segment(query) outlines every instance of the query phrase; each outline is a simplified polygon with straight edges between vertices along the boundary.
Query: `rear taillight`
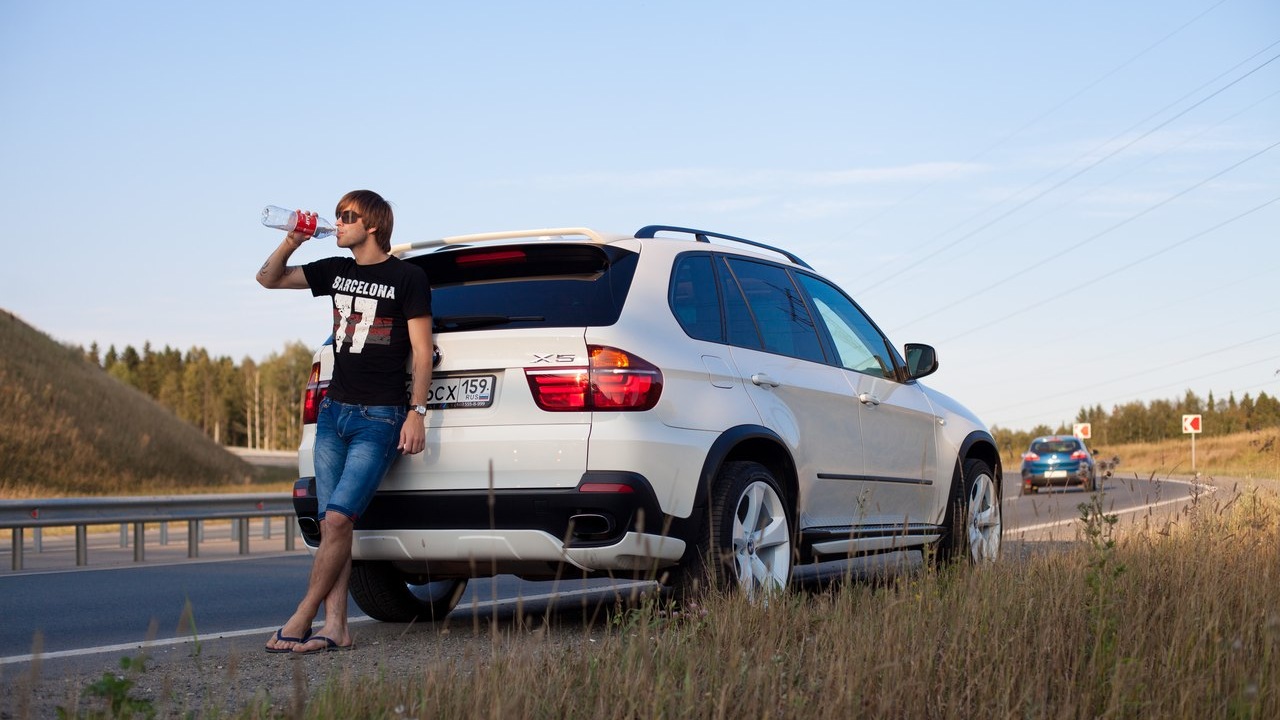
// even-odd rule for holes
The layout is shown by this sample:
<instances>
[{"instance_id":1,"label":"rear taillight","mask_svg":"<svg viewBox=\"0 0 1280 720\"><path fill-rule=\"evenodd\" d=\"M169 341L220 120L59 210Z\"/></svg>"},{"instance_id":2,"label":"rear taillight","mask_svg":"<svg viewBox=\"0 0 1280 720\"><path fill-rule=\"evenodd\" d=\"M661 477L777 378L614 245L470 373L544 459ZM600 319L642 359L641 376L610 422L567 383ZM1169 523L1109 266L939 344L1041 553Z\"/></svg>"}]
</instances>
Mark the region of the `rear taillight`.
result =
<instances>
[{"instance_id":1,"label":"rear taillight","mask_svg":"<svg viewBox=\"0 0 1280 720\"><path fill-rule=\"evenodd\" d=\"M1040 458L1038 454L1032 452L1028 452L1021 457L1024 462L1031 462L1038 461Z\"/></svg>"},{"instance_id":2,"label":"rear taillight","mask_svg":"<svg viewBox=\"0 0 1280 720\"><path fill-rule=\"evenodd\" d=\"M321 368L320 363L316 361L313 365L306 387L303 402L302 420L304 424L315 424L318 418L319 406L327 391L328 385L327 381L322 382L320 378L321 374Z\"/></svg>"},{"instance_id":3,"label":"rear taillight","mask_svg":"<svg viewBox=\"0 0 1280 720\"><path fill-rule=\"evenodd\" d=\"M650 409L656 405L662 390L662 373L657 367L627 352L612 347L589 345L588 349L589 361L588 367L546 369L542 368L526 368L526 377L536 403L542 409L548 411L587 411L596 410L641 411Z\"/></svg>"},{"instance_id":4,"label":"rear taillight","mask_svg":"<svg viewBox=\"0 0 1280 720\"><path fill-rule=\"evenodd\" d=\"M1069 459L1076 460L1085 460L1089 458L1089 454L1083 450L1078 450L1073 452Z\"/></svg>"}]
</instances>

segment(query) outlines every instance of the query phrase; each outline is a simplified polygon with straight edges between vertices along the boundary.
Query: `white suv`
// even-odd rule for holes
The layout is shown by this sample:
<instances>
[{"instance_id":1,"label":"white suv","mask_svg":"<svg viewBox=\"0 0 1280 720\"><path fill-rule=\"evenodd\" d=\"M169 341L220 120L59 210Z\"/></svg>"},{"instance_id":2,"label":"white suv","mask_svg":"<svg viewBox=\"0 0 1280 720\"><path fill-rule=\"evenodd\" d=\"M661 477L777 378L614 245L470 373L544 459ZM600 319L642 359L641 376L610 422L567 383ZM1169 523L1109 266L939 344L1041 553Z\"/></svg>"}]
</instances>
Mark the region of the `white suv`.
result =
<instances>
[{"instance_id":1,"label":"white suv","mask_svg":"<svg viewBox=\"0 0 1280 720\"><path fill-rule=\"evenodd\" d=\"M646 576L688 592L704 579L751 595L787 584L793 565L913 547L936 559L995 560L1001 545L1000 461L994 439L980 421L958 403L917 381L938 368L933 347L909 344L900 355L850 297L789 252L740 238L684 228L651 225L625 237L573 227L470 235L392 248L426 270L432 286L436 346L425 452L397 460L355 530L351 592L366 614L386 622L441 617L451 609L468 579L505 573L538 580L572 574ZM332 368L332 338L318 352L306 393L296 508L306 544L318 545L312 457L315 412Z\"/></svg>"}]
</instances>

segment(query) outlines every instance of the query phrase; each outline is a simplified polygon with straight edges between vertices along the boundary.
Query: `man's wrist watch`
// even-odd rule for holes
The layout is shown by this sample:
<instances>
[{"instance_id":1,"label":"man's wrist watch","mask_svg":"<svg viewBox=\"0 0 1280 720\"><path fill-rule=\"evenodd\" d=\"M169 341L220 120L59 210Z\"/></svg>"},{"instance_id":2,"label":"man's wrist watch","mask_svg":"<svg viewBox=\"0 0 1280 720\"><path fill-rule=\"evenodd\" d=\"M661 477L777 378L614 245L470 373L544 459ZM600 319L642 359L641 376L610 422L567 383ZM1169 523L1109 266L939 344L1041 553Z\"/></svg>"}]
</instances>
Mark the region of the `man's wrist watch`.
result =
<instances>
[{"instance_id":1,"label":"man's wrist watch","mask_svg":"<svg viewBox=\"0 0 1280 720\"><path fill-rule=\"evenodd\" d=\"M425 405L411 405L411 410L421 416L425 416L428 410Z\"/></svg>"}]
</instances>

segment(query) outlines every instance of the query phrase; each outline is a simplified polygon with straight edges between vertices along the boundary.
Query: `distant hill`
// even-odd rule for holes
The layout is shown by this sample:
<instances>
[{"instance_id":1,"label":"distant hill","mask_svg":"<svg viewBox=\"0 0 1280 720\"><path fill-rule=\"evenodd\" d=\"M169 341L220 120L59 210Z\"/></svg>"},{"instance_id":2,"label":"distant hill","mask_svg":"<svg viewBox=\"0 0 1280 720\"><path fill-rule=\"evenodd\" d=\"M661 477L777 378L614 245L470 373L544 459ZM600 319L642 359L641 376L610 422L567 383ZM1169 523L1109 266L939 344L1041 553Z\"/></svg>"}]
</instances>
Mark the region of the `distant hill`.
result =
<instances>
[{"instance_id":1,"label":"distant hill","mask_svg":"<svg viewBox=\"0 0 1280 720\"><path fill-rule=\"evenodd\" d=\"M64 495L112 495L169 492L190 486L237 485L249 482L254 473L253 468L140 391L120 382L83 357L81 350L64 346L6 311L0 309L0 498Z\"/></svg>"}]
</instances>

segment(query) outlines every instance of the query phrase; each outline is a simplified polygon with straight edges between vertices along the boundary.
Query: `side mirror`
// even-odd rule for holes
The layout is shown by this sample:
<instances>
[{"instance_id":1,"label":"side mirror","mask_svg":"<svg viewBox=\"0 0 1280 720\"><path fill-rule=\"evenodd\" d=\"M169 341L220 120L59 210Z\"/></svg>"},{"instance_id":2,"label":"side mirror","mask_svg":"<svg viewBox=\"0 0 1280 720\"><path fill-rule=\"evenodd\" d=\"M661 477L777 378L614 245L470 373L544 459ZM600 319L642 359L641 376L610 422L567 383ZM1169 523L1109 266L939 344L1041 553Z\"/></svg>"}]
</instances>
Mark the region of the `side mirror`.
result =
<instances>
[{"instance_id":1,"label":"side mirror","mask_svg":"<svg viewBox=\"0 0 1280 720\"><path fill-rule=\"evenodd\" d=\"M937 370L939 366L935 349L931 345L910 343L905 345L905 351L908 379L917 379L931 374Z\"/></svg>"}]
</instances>

